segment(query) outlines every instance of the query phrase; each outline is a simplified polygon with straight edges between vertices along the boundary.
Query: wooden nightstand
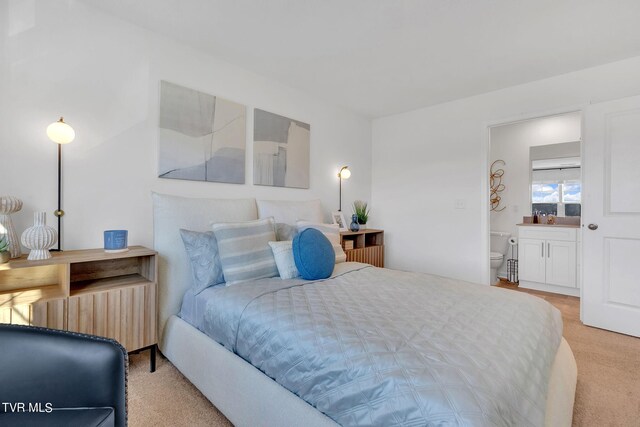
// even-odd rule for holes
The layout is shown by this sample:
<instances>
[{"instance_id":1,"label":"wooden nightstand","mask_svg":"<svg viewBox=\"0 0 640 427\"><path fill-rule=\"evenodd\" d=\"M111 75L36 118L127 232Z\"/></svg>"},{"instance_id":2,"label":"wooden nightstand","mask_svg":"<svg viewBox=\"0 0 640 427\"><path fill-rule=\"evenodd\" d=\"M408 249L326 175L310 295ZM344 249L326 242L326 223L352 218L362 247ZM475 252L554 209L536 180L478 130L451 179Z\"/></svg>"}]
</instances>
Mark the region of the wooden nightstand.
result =
<instances>
[{"instance_id":1,"label":"wooden nightstand","mask_svg":"<svg viewBox=\"0 0 640 427\"><path fill-rule=\"evenodd\" d=\"M78 332L113 338L122 344L130 352L151 349L151 371L155 371L155 359L157 339L157 252L140 246L133 246L127 252L112 254L105 253L103 249L79 250L52 253L52 259L37 261L27 261L25 256L0 265L0 323L24 324Z\"/></svg>"},{"instance_id":2,"label":"wooden nightstand","mask_svg":"<svg viewBox=\"0 0 640 427\"><path fill-rule=\"evenodd\" d=\"M348 231L340 232L340 242L347 256L347 261L352 261L366 263L379 267L384 267L384 231L376 229L367 229L354 232Z\"/></svg>"}]
</instances>

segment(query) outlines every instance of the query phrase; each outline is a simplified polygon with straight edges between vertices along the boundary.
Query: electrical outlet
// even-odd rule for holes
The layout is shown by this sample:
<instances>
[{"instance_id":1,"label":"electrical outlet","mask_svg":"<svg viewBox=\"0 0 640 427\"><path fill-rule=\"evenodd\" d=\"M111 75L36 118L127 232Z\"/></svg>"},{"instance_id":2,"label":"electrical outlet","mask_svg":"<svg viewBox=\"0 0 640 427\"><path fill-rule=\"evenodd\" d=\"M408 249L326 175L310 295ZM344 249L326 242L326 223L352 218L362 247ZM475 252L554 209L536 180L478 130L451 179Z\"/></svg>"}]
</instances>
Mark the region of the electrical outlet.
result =
<instances>
[{"instance_id":1,"label":"electrical outlet","mask_svg":"<svg viewBox=\"0 0 640 427\"><path fill-rule=\"evenodd\" d=\"M454 204L454 208L457 209L464 209L466 208L466 204L464 199L455 199Z\"/></svg>"}]
</instances>

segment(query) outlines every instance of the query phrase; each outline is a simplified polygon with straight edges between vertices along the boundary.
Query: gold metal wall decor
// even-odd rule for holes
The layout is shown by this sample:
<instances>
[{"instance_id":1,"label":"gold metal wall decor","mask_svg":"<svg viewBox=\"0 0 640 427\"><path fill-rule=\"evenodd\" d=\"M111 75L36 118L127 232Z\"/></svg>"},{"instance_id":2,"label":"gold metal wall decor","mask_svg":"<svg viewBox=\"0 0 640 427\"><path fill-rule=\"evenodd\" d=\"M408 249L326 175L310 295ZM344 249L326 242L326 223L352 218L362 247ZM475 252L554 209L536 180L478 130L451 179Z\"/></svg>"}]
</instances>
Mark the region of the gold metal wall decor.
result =
<instances>
[{"instance_id":1,"label":"gold metal wall decor","mask_svg":"<svg viewBox=\"0 0 640 427\"><path fill-rule=\"evenodd\" d=\"M502 182L502 178L504 174L504 169L499 168L499 164L506 165L506 163L502 160L496 160L491 164L490 171L490 203L491 211L499 212L505 209L505 206L500 207L501 198L499 194L505 189L505 185Z\"/></svg>"}]
</instances>

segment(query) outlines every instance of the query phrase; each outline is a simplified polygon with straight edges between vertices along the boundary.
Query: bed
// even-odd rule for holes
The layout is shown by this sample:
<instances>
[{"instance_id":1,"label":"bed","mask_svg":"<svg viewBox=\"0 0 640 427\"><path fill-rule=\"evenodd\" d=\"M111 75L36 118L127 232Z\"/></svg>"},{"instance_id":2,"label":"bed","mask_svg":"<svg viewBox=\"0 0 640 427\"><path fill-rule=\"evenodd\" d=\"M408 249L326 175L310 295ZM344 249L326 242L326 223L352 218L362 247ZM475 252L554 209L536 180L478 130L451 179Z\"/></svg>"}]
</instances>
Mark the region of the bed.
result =
<instances>
[{"instance_id":1,"label":"bed","mask_svg":"<svg viewBox=\"0 0 640 427\"><path fill-rule=\"evenodd\" d=\"M304 425L308 426L363 425L418 425L445 420L451 425L528 425L571 426L577 370L572 352L562 336L560 315L544 301L523 294L426 275L398 272L352 263L338 264L332 277L321 283L315 281L266 279L254 284L232 286L202 294L212 296L192 319L180 311L189 288L190 274L178 229L208 230L213 222L247 221L258 218L255 200L194 199L154 194L154 238L159 257L159 322L160 350L204 395L236 425ZM336 339L334 335L356 330L357 334ZM429 296L416 290L429 287ZM296 316L280 316L288 310ZM319 357L304 359L311 352ZM527 324L533 325L533 332L527 332ZM299 347L291 347L291 341L299 342Z\"/></svg>"}]
</instances>

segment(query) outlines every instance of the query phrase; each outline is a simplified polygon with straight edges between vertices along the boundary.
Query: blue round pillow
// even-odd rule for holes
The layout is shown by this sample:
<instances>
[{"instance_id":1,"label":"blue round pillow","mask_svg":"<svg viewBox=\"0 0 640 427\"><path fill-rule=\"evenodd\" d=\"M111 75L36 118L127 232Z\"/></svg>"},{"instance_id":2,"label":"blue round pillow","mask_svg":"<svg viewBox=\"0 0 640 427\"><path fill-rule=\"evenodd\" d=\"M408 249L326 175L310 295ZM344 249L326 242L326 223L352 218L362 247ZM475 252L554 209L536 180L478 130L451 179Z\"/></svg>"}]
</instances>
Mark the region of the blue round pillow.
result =
<instances>
[{"instance_id":1,"label":"blue round pillow","mask_svg":"<svg viewBox=\"0 0 640 427\"><path fill-rule=\"evenodd\" d=\"M330 277L333 271L335 264L335 252L332 245L325 235L316 229L312 228L307 228L296 235L292 243L294 259L297 268L302 278L306 280L313 280L324 279Z\"/></svg>"}]
</instances>

